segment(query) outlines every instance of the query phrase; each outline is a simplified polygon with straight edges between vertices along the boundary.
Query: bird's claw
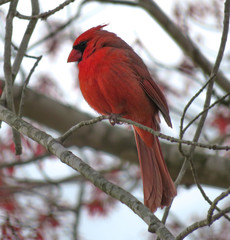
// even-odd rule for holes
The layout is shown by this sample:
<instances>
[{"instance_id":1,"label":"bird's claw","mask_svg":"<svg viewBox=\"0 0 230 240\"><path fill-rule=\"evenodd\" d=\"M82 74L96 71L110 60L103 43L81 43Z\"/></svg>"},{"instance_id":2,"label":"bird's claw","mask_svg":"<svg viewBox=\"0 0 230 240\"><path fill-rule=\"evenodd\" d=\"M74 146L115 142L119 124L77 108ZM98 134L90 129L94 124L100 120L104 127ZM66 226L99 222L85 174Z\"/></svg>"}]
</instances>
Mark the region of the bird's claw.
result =
<instances>
[{"instance_id":1,"label":"bird's claw","mask_svg":"<svg viewBox=\"0 0 230 240\"><path fill-rule=\"evenodd\" d=\"M120 115L118 114L113 114L113 113L109 115L109 121L112 126L115 126L113 125L117 124L121 125L123 123L121 122L116 118L120 117Z\"/></svg>"}]
</instances>

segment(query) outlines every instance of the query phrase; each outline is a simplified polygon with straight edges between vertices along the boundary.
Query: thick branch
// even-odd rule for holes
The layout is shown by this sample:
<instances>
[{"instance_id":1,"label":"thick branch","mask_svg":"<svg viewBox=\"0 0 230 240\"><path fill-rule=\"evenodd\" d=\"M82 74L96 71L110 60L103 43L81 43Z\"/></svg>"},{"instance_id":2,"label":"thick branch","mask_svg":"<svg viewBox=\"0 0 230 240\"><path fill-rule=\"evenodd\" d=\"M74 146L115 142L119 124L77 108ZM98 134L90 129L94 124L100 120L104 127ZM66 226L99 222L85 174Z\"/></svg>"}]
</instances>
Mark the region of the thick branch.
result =
<instances>
[{"instance_id":1,"label":"thick branch","mask_svg":"<svg viewBox=\"0 0 230 240\"><path fill-rule=\"evenodd\" d=\"M2 5L9 2L11 0L0 0L0 5Z\"/></svg>"},{"instance_id":2,"label":"thick branch","mask_svg":"<svg viewBox=\"0 0 230 240\"><path fill-rule=\"evenodd\" d=\"M75 156L72 152L65 148L62 145L49 135L42 131L34 127L30 124L26 122L18 117L13 113L4 107L0 106L0 119L5 122L12 127L22 134L32 139L40 144L45 147L48 151L56 156L64 163L68 165L79 172L96 186L109 195L125 204L127 206L143 220L149 227L149 231L156 233L161 239L165 239L170 240L175 239L166 227L161 223L159 219L154 216L147 207L146 207L133 196L121 188L113 184L108 181L99 173L93 169L79 158Z\"/></svg>"}]
</instances>

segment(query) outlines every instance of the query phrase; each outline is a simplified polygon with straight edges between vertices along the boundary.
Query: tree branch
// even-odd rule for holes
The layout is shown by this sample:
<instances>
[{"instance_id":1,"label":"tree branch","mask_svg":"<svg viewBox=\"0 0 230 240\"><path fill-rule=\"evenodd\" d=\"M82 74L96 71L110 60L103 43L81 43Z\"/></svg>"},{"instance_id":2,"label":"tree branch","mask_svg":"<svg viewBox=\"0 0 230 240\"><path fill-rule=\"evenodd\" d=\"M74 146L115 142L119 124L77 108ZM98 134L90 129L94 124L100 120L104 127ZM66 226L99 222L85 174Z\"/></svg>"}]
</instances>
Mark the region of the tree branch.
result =
<instances>
[{"instance_id":1,"label":"tree branch","mask_svg":"<svg viewBox=\"0 0 230 240\"><path fill-rule=\"evenodd\" d=\"M230 0L226 0L225 7L225 12L224 23L221 41L215 63L211 72L210 78L208 81L206 96L203 108L203 113L199 122L195 133L193 138L193 142L197 142L198 141L202 131L208 113L209 112L205 110L209 108L212 96L212 92L214 84L224 52L227 39L229 24L229 8ZM182 178L188 166L189 161L192 161L194 150L195 152L196 145L191 145L190 149L188 154L184 154L182 150L181 152L183 156L184 155L185 156L185 160L180 172L180 173L177 178L176 182L180 183L179 182ZM192 170L194 170L193 165L192 166ZM195 181L198 180L196 176ZM196 175L194 171L192 172ZM183 137L183 134L180 136Z\"/></svg>"},{"instance_id":2,"label":"tree branch","mask_svg":"<svg viewBox=\"0 0 230 240\"><path fill-rule=\"evenodd\" d=\"M211 222L207 222L209 221L206 219L196 222L189 226L176 237L176 240L181 240L183 239L190 234L199 228L211 225L213 223L225 214L230 212L230 207L226 208L220 212L211 217Z\"/></svg>"},{"instance_id":3,"label":"tree branch","mask_svg":"<svg viewBox=\"0 0 230 240\"><path fill-rule=\"evenodd\" d=\"M82 175L96 186L109 195L125 204L127 206L143 220L149 227L149 231L155 233L162 239L172 240L175 239L168 229L161 223L159 219L154 216L147 207L146 207L132 195L121 188L113 184L108 181L99 173L85 163L53 138L49 135L42 131L34 127L30 124L16 116L16 115L7 109L0 105L0 119L5 122L9 125L14 128L22 134L32 139L37 142L43 146L51 153L58 157L61 161L82 174Z\"/></svg>"},{"instance_id":4,"label":"tree branch","mask_svg":"<svg viewBox=\"0 0 230 240\"><path fill-rule=\"evenodd\" d=\"M15 108L13 98L14 94L13 93L13 79L12 75L11 56L11 44L12 40L13 24L13 20L16 10L18 2L18 0L12 0L10 4L9 10L7 15L6 24L6 29L5 38L4 43L5 41L4 52L4 71L6 82L6 95L2 94L2 96L6 97L7 105L8 108L14 112L15 112ZM13 129L13 135L15 146L16 155L20 155L22 151L20 134Z\"/></svg>"},{"instance_id":5,"label":"tree branch","mask_svg":"<svg viewBox=\"0 0 230 240\"><path fill-rule=\"evenodd\" d=\"M25 53L27 50L28 44L29 42L35 27L37 22L37 19L31 19L28 25L23 37L16 56L12 69L13 78L15 78L17 74L21 64L23 58ZM39 5L38 0L31 0L32 11L32 15L40 13L39 12Z\"/></svg>"},{"instance_id":6,"label":"tree branch","mask_svg":"<svg viewBox=\"0 0 230 240\"><path fill-rule=\"evenodd\" d=\"M106 123L99 123L80 128L69 138L65 142L66 146L74 145L81 148L84 147L89 147L98 151L106 152L115 156L116 156L122 160L126 160L132 163L138 163L136 148L132 131L117 126L113 127ZM26 96L23 111L24 116L40 124L42 124L63 134L70 128L78 123L92 119L90 115L82 112L68 105L64 104L28 88L25 91ZM195 165L199 175L201 183L224 188L228 187L228 182L230 182L230 177L229 173L230 169L230 163L227 157L219 156L215 154L209 154L199 149L193 154L196 159ZM161 142L162 150L168 167L173 178L175 179L181 167L182 162L177 145ZM19 105L21 93L21 87L15 85L14 88L16 108ZM181 184L192 185L194 181L191 172L187 172ZM218 168L215 166L218 160ZM188 149L184 147L186 152Z\"/></svg>"},{"instance_id":7,"label":"tree branch","mask_svg":"<svg viewBox=\"0 0 230 240\"><path fill-rule=\"evenodd\" d=\"M203 113L201 117L196 130L193 138L193 142L198 142L206 119L209 112L205 110L209 108L211 101L213 88L219 68L220 64L222 60L227 40L228 31L229 27L229 16L230 4L230 0L226 0L225 5L225 9L224 22L222 36L221 41L216 59L215 63L212 70L211 71L210 78L208 81L206 96L203 108ZM194 176L194 180L197 186L205 200L206 200L211 206L212 202L208 197L200 184L199 180L198 175L194 166L194 154L196 147L196 145L192 145L189 150L189 152L185 154L183 150L181 152L184 157L185 157L184 162L181 169L175 182L176 185L179 185L188 167L189 162L191 167L191 168L193 176ZM219 210L218 208L215 209ZM180 136L183 137L183 135Z\"/></svg>"},{"instance_id":8,"label":"tree branch","mask_svg":"<svg viewBox=\"0 0 230 240\"><path fill-rule=\"evenodd\" d=\"M26 16L17 12L16 15L18 18L23 19L29 20L33 19L37 19L41 18L43 20L47 19L50 16L61 10L72 2L76 1L74 0L67 0L65 1L61 4L55 8L46 12L40 14L36 13L33 13L32 16Z\"/></svg>"},{"instance_id":9,"label":"tree branch","mask_svg":"<svg viewBox=\"0 0 230 240\"><path fill-rule=\"evenodd\" d=\"M22 115L23 108L24 104L25 96L25 91L32 75L35 69L40 61L42 57L41 55L40 58L39 56L34 64L34 65L31 69L26 79L25 80L25 81L22 88L21 98L18 110L18 116L21 117Z\"/></svg>"},{"instance_id":10,"label":"tree branch","mask_svg":"<svg viewBox=\"0 0 230 240\"><path fill-rule=\"evenodd\" d=\"M12 0L0 0L0 5L2 5L11 1Z\"/></svg>"},{"instance_id":11,"label":"tree branch","mask_svg":"<svg viewBox=\"0 0 230 240\"><path fill-rule=\"evenodd\" d=\"M50 33L43 37L39 40L32 44L29 48L29 50L30 50L35 47L39 45L49 39L53 37L58 34L65 29L66 29L67 26L71 25L74 21L75 20L79 17L82 5L81 3L80 5L74 16L73 16L70 18L65 22L59 26L53 31L50 32Z\"/></svg>"}]
</instances>

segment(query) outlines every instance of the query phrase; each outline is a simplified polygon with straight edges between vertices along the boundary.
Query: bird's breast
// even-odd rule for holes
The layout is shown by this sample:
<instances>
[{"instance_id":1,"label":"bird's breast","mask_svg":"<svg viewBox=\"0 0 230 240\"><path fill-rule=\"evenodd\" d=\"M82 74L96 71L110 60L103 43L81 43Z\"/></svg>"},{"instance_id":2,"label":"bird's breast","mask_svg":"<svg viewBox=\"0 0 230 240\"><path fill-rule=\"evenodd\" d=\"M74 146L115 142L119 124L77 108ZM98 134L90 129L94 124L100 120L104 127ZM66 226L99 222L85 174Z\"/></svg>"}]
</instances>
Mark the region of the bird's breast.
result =
<instances>
[{"instance_id":1,"label":"bird's breast","mask_svg":"<svg viewBox=\"0 0 230 240\"><path fill-rule=\"evenodd\" d=\"M91 107L101 114L108 114L112 113L116 114L120 114L127 118L140 123L144 121L148 118L151 119L153 115L153 110L152 105L142 88L135 74L128 64L123 60L121 55L112 53L107 54L102 51L96 55L85 60L79 63L79 80L82 93L85 99Z\"/></svg>"}]
</instances>

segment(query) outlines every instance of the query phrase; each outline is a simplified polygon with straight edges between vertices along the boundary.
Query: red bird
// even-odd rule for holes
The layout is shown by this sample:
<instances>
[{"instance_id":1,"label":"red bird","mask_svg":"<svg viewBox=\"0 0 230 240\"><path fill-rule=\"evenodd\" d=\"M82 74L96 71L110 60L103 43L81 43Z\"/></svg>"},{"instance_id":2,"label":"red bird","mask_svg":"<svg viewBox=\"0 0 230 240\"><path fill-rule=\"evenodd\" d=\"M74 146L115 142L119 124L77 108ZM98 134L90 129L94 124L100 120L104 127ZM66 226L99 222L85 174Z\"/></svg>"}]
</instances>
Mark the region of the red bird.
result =
<instances>
[{"instance_id":1,"label":"red bird","mask_svg":"<svg viewBox=\"0 0 230 240\"><path fill-rule=\"evenodd\" d=\"M113 33L101 29L107 25L101 25L92 28L83 33L75 40L72 50L68 58L68 62L78 62L80 89L85 99L91 107L101 114L108 115L108 114L121 116L139 123L158 131L160 119L158 113L161 112L166 122L170 127L172 126L169 114L168 106L165 98L161 90L153 80L144 63L142 60L127 43ZM133 126L143 181L144 199L144 203L153 213L159 207L168 206L173 198L176 194L176 189L165 164L158 138L150 133L137 127Z\"/></svg>"}]
</instances>

